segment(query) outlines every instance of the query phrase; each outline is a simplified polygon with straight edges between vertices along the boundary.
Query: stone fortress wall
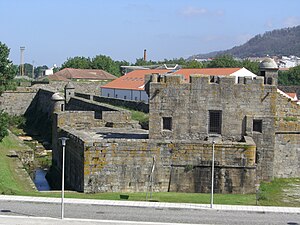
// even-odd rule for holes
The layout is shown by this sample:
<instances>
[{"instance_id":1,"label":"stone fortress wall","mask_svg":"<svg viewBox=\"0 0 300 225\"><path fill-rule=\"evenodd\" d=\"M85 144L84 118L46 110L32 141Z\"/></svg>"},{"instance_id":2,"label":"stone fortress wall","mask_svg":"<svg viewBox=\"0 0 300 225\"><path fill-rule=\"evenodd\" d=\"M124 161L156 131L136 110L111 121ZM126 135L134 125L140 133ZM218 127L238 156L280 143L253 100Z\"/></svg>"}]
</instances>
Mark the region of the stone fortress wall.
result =
<instances>
[{"instance_id":1,"label":"stone fortress wall","mask_svg":"<svg viewBox=\"0 0 300 225\"><path fill-rule=\"evenodd\" d=\"M258 160L258 173L261 179L269 180L273 177L274 137L275 131L274 126L275 108L277 92L276 86L272 85L264 85L264 81L263 77L249 78L240 78L236 84L234 77L220 77L216 80L211 81L209 76L192 75L190 79L190 83L186 83L181 76L167 75L160 78L153 78L154 82L150 83L150 108L149 137L154 139L183 140L189 139L194 140L205 140L211 135L216 135L209 132L209 115L210 111L217 111L221 113L220 132L218 135L224 141L240 141L246 136L253 138L257 146L257 153L263 161ZM253 131L253 120L262 120L262 132ZM163 118L171 118L172 122L172 130L163 129Z\"/></svg>"},{"instance_id":2,"label":"stone fortress wall","mask_svg":"<svg viewBox=\"0 0 300 225\"><path fill-rule=\"evenodd\" d=\"M103 140L90 138L93 135L86 135L69 127L65 127L61 129L57 136L66 136L70 138L67 142L66 151L66 181L71 189L88 193L103 192L146 192L151 184L150 180L150 176L153 165L155 165L152 186L154 191L189 192L210 192L211 172L212 141L172 141L141 139L105 139ZM248 193L254 192L256 179L255 154L255 144L250 141L246 142L238 142L227 144L215 144L215 186L214 191L218 193ZM57 161L57 166L61 165L60 157Z\"/></svg>"},{"instance_id":3,"label":"stone fortress wall","mask_svg":"<svg viewBox=\"0 0 300 225\"><path fill-rule=\"evenodd\" d=\"M286 99L285 97L280 94L278 94L276 106L276 112L275 125L276 129L275 136L274 172L274 176L277 177L289 178L290 177L300 177L300 112L299 107L296 103Z\"/></svg>"},{"instance_id":4,"label":"stone fortress wall","mask_svg":"<svg viewBox=\"0 0 300 225\"><path fill-rule=\"evenodd\" d=\"M270 180L276 177L300 177L300 125L299 106L277 92L276 84L272 80L267 84L266 78L260 77L254 79L240 78L237 84L231 77L215 77L211 78L198 75L191 76L190 83L183 82L181 76L169 75L165 76L149 75L146 80L151 81L145 86L149 91L150 100L149 105L150 110L149 133L141 130L136 121L131 121L129 111L93 101L93 98L85 96L93 94L84 92L84 96L75 95L78 89L74 86L65 91L65 97L58 101L51 101L52 96L58 90L53 87L32 88L22 94L16 92L4 93L0 98L0 108L8 110L10 114L24 113L32 119L30 123L35 123L52 134L53 156L52 178L60 174L61 168L61 144L58 138L64 136L69 138L66 148L66 186L74 190L86 192L99 192L118 191L122 192L145 191L152 185L154 191L210 192L212 151L212 139L216 140L215 149L215 192L224 193L247 193L255 191L255 184L261 180ZM208 131L210 111L221 112L222 120L219 134L213 134ZM169 127L165 129L164 118L168 118Z\"/></svg>"}]
</instances>

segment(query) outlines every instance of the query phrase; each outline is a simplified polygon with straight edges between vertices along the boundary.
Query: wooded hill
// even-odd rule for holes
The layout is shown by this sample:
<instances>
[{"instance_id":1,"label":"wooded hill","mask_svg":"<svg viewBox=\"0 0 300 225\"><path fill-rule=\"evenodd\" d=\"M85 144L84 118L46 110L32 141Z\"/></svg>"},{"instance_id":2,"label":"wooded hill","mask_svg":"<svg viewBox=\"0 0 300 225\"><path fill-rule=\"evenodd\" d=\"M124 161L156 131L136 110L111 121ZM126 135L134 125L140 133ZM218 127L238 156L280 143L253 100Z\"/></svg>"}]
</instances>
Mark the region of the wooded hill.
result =
<instances>
[{"instance_id":1,"label":"wooded hill","mask_svg":"<svg viewBox=\"0 0 300 225\"><path fill-rule=\"evenodd\" d=\"M300 56L300 25L295 27L279 29L267 32L262 35L260 34L252 38L244 44L239 46L234 47L228 50L220 51L213 52L205 54L198 54L190 57L189 59L200 58L208 58L226 54L231 55L235 57L241 58L254 57L263 57L267 55L274 56L274 55L279 56L283 55L287 56L291 55Z\"/></svg>"}]
</instances>

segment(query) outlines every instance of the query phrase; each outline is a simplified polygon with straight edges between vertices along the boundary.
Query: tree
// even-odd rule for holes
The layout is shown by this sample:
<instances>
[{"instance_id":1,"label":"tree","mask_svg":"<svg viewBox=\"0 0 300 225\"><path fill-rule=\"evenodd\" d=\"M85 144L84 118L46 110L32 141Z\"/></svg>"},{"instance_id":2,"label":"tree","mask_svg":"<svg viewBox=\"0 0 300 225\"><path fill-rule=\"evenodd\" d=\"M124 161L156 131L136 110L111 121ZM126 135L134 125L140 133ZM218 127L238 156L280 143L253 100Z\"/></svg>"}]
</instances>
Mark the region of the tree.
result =
<instances>
[{"instance_id":1,"label":"tree","mask_svg":"<svg viewBox=\"0 0 300 225\"><path fill-rule=\"evenodd\" d=\"M10 50L4 43L0 42L0 92L2 92L6 90L14 88L13 82L12 81L15 75L15 68L11 61L10 61L8 57L9 57Z\"/></svg>"},{"instance_id":2,"label":"tree","mask_svg":"<svg viewBox=\"0 0 300 225\"><path fill-rule=\"evenodd\" d=\"M130 63L124 60L120 61L115 61L115 62L117 65L119 69L119 74L121 75L125 74L122 72L124 72L122 68L120 67L123 66L129 66L130 64Z\"/></svg>"},{"instance_id":3,"label":"tree","mask_svg":"<svg viewBox=\"0 0 300 225\"><path fill-rule=\"evenodd\" d=\"M29 64L30 63L25 63L24 66L24 71L25 71L24 75L30 77L32 77L32 71L33 65Z\"/></svg>"},{"instance_id":4,"label":"tree","mask_svg":"<svg viewBox=\"0 0 300 225\"><path fill-rule=\"evenodd\" d=\"M185 65L185 68L203 68L203 64L201 62L194 60L190 60L192 61L187 61Z\"/></svg>"},{"instance_id":5,"label":"tree","mask_svg":"<svg viewBox=\"0 0 300 225\"><path fill-rule=\"evenodd\" d=\"M7 113L5 113L2 111L0 111L0 143L4 137L8 135L8 117Z\"/></svg>"},{"instance_id":6,"label":"tree","mask_svg":"<svg viewBox=\"0 0 300 225\"><path fill-rule=\"evenodd\" d=\"M35 67L34 74L35 78L37 78L43 76L43 72L47 69L48 69L48 66L45 65L41 66Z\"/></svg>"},{"instance_id":7,"label":"tree","mask_svg":"<svg viewBox=\"0 0 300 225\"><path fill-rule=\"evenodd\" d=\"M228 55L220 55L222 56L218 56L207 64L207 67L210 68L235 68L242 67L242 63L239 61L235 60L232 56Z\"/></svg>"},{"instance_id":8,"label":"tree","mask_svg":"<svg viewBox=\"0 0 300 225\"><path fill-rule=\"evenodd\" d=\"M151 61L153 60L145 61L144 58L137 58L135 63L134 66L142 66L157 65L158 63L159 62Z\"/></svg>"},{"instance_id":9,"label":"tree","mask_svg":"<svg viewBox=\"0 0 300 225\"><path fill-rule=\"evenodd\" d=\"M92 63L90 59L82 56L77 56L73 58L68 58L67 61L62 64L61 69L67 68L84 69L91 69L92 67Z\"/></svg>"},{"instance_id":10,"label":"tree","mask_svg":"<svg viewBox=\"0 0 300 225\"><path fill-rule=\"evenodd\" d=\"M92 63L91 64L93 69L100 69L112 74L119 77L122 75L120 71L120 66L108 56L102 55L97 55L92 59Z\"/></svg>"},{"instance_id":11,"label":"tree","mask_svg":"<svg viewBox=\"0 0 300 225\"><path fill-rule=\"evenodd\" d=\"M251 61L247 59L242 61L242 66L244 67L253 73L258 75L259 73L259 62L257 61Z\"/></svg>"},{"instance_id":12,"label":"tree","mask_svg":"<svg viewBox=\"0 0 300 225\"><path fill-rule=\"evenodd\" d=\"M300 65L292 68L291 68L287 71L279 71L279 76L278 81L280 85L300 85Z\"/></svg>"}]
</instances>

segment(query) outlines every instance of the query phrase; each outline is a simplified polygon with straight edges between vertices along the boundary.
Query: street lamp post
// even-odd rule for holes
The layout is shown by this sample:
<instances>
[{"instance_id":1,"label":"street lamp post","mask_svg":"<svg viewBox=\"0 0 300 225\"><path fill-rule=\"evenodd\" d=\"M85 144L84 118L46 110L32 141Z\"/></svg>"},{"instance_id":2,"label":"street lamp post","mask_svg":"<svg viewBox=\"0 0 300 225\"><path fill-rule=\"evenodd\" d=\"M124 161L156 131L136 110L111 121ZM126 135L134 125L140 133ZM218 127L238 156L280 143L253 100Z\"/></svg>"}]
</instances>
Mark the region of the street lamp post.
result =
<instances>
[{"instance_id":1,"label":"street lamp post","mask_svg":"<svg viewBox=\"0 0 300 225\"><path fill-rule=\"evenodd\" d=\"M65 174L65 151L66 141L70 138L62 137L58 139L62 140L61 141L62 145L62 182L61 199L61 219L64 219L64 182L65 176L64 178Z\"/></svg>"},{"instance_id":2,"label":"street lamp post","mask_svg":"<svg viewBox=\"0 0 300 225\"><path fill-rule=\"evenodd\" d=\"M213 208L213 202L214 186L214 163L215 159L213 158L215 158L214 153L215 144L215 140L213 138L212 145L212 164L211 179L211 201L210 208Z\"/></svg>"}]
</instances>

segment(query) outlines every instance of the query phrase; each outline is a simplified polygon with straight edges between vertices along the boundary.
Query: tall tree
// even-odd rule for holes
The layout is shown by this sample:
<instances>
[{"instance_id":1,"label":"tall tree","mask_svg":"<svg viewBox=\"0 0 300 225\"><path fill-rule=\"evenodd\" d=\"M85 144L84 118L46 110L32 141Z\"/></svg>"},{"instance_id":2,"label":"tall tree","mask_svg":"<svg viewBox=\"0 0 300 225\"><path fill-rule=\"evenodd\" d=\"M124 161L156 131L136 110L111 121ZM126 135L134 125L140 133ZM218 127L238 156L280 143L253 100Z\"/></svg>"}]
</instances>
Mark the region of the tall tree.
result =
<instances>
[{"instance_id":1,"label":"tall tree","mask_svg":"<svg viewBox=\"0 0 300 225\"><path fill-rule=\"evenodd\" d=\"M92 68L95 69L100 69L112 74L119 77L120 75L121 77L120 66L108 56L102 55L96 55L92 60Z\"/></svg>"},{"instance_id":2,"label":"tall tree","mask_svg":"<svg viewBox=\"0 0 300 225\"><path fill-rule=\"evenodd\" d=\"M16 74L15 73L15 68L11 61L10 61L8 57L9 57L10 50L4 43L0 42L0 92L4 91L5 90L13 88L12 81Z\"/></svg>"},{"instance_id":3,"label":"tall tree","mask_svg":"<svg viewBox=\"0 0 300 225\"><path fill-rule=\"evenodd\" d=\"M67 68L84 69L90 69L92 68L92 64L90 58L88 58L81 56L77 56L73 58L68 58L67 61L62 64L61 69Z\"/></svg>"},{"instance_id":4,"label":"tall tree","mask_svg":"<svg viewBox=\"0 0 300 225\"><path fill-rule=\"evenodd\" d=\"M24 64L25 76L32 77L32 73L33 65L29 64L30 63L26 63Z\"/></svg>"}]
</instances>

